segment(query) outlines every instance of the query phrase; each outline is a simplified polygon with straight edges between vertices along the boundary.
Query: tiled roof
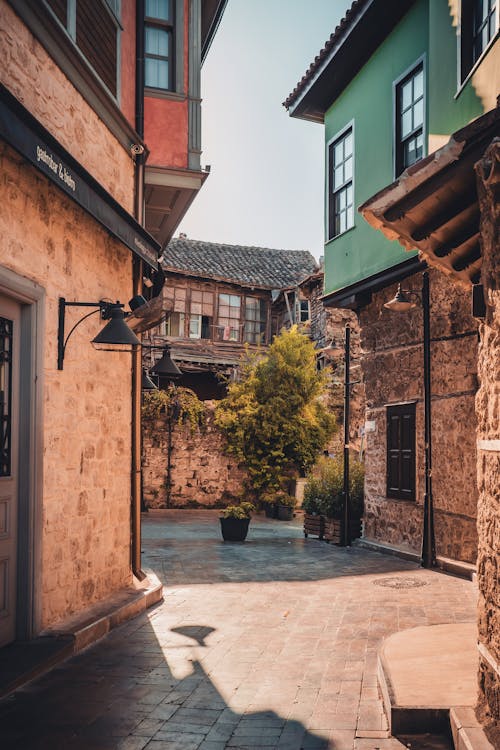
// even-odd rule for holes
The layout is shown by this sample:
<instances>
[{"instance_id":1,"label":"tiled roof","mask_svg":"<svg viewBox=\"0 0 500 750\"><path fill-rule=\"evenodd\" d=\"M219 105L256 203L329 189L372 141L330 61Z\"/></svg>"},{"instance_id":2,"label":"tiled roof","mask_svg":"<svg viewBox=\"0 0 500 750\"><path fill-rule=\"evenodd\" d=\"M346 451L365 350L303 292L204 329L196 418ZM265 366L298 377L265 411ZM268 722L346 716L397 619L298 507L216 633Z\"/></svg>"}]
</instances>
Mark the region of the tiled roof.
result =
<instances>
[{"instance_id":1,"label":"tiled roof","mask_svg":"<svg viewBox=\"0 0 500 750\"><path fill-rule=\"evenodd\" d=\"M291 106L302 92L322 63L328 56L331 50L340 40L363 9L368 4L369 0L354 0L344 16L319 53L315 58L301 79L283 103L283 106L287 109Z\"/></svg>"},{"instance_id":2,"label":"tiled roof","mask_svg":"<svg viewBox=\"0 0 500 750\"><path fill-rule=\"evenodd\" d=\"M205 278L214 278L248 286L275 289L290 287L307 277L317 269L317 263L309 251L274 249L213 243L185 238L173 238L163 252L162 268L166 271L172 271Z\"/></svg>"}]
</instances>

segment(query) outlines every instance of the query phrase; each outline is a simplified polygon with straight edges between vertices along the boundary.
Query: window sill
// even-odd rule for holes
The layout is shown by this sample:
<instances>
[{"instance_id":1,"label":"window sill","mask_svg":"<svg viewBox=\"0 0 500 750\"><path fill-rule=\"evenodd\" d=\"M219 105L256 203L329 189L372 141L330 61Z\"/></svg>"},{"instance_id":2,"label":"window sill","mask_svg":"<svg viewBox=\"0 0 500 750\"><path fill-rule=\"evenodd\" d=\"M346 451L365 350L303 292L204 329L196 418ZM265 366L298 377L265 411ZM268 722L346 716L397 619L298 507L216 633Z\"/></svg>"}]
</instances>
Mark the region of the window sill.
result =
<instances>
[{"instance_id":1,"label":"window sill","mask_svg":"<svg viewBox=\"0 0 500 750\"><path fill-rule=\"evenodd\" d=\"M151 87L145 87L144 92L145 96L153 98L165 99L177 101L185 101L187 96L183 93L179 93L171 90L167 90L159 89Z\"/></svg>"},{"instance_id":2,"label":"window sill","mask_svg":"<svg viewBox=\"0 0 500 750\"><path fill-rule=\"evenodd\" d=\"M356 228L356 224L352 224L354 225L350 227L345 230L339 234L332 237L326 240L325 245L330 243L342 237Z\"/></svg>"}]
</instances>

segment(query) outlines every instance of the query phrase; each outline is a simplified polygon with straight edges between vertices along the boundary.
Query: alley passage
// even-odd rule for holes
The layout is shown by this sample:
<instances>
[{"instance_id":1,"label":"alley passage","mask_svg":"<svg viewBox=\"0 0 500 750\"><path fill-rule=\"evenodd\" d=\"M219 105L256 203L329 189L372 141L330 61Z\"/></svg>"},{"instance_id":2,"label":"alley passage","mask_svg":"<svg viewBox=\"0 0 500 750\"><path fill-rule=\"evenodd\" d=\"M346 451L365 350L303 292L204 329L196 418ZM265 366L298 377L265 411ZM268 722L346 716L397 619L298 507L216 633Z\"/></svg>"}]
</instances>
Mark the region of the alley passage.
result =
<instances>
[{"instance_id":1,"label":"alley passage","mask_svg":"<svg viewBox=\"0 0 500 750\"><path fill-rule=\"evenodd\" d=\"M376 683L377 648L382 638L396 631L422 625L475 620L476 593L472 583L420 568L411 562L361 549L341 549L313 539L304 540L298 520L289 523L254 517L245 544L228 544L221 541L216 511L168 511L144 516L143 538L144 566L153 569L165 584L165 603L112 632L109 636L0 704L1 747L19 750L198 750L279 748L283 750L368 750L401 747L389 734Z\"/></svg>"}]
</instances>

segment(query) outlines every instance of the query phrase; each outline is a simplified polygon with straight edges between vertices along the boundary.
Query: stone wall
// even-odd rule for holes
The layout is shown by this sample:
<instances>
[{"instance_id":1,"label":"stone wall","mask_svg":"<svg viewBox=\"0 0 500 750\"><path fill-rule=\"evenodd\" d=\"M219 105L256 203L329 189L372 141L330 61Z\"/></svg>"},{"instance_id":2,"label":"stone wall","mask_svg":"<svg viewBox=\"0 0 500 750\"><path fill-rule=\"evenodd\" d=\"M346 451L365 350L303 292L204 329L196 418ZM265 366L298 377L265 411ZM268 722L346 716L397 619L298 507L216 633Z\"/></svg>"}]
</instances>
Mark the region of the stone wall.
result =
<instances>
[{"instance_id":1,"label":"stone wall","mask_svg":"<svg viewBox=\"0 0 500 750\"><path fill-rule=\"evenodd\" d=\"M98 314L84 322L72 335L67 348L63 371L57 371L58 299L89 301L105 298L127 301L132 295L131 253L116 241L53 184L0 140L0 268L6 268L41 285L45 291L45 320L36 337L42 339L44 379L43 427L44 431L43 488L38 500L42 523L40 589L35 592L41 599L41 626L45 627L89 605L131 582L130 563L131 362L129 353L97 352L89 343L102 326ZM83 314L81 308L67 309L66 333Z\"/></svg>"},{"instance_id":2,"label":"stone wall","mask_svg":"<svg viewBox=\"0 0 500 750\"><path fill-rule=\"evenodd\" d=\"M134 180L134 164L131 157L108 130L86 101L70 83L43 47L33 36L5 0L0 1L0 80L19 101L51 132L56 134L57 139L129 212L133 212Z\"/></svg>"},{"instance_id":3,"label":"stone wall","mask_svg":"<svg viewBox=\"0 0 500 750\"><path fill-rule=\"evenodd\" d=\"M364 385L361 381L361 371L360 364L361 354L359 322L356 314L351 310L325 307L322 300L323 290L323 276L315 284L311 284L308 291L311 313L310 335L313 342L325 351L325 363L331 367L332 381L331 405L339 426L339 430L334 439L335 451L339 450L340 441L344 440L342 429L344 405L344 348L345 327L348 323L351 329L350 346L350 377L353 382L350 393L350 444L357 453L363 450L363 444L361 429L364 423Z\"/></svg>"},{"instance_id":4,"label":"stone wall","mask_svg":"<svg viewBox=\"0 0 500 750\"><path fill-rule=\"evenodd\" d=\"M420 303L408 313L397 313L384 309L383 304L394 296L397 286L391 286L373 295L372 301L360 314L363 377L366 393L366 421L374 423L375 429L366 435L366 491L364 537L420 553L422 537L424 481L423 404L423 333ZM474 401L477 388L477 325L470 313L469 295L453 285L439 272L430 270L431 305L432 476L435 517L436 551L438 555L475 563L477 548L476 515L477 499L475 422ZM386 495L386 406L406 401L416 401L416 501L391 500ZM403 287L421 292L421 275L416 275L405 280Z\"/></svg>"},{"instance_id":5,"label":"stone wall","mask_svg":"<svg viewBox=\"0 0 500 750\"><path fill-rule=\"evenodd\" d=\"M215 507L228 504L232 495L236 495L242 487L246 472L239 468L234 458L225 454L223 438L213 424L213 405L205 401L207 412L207 429L191 434L189 428L182 426L175 426L172 434L170 507ZM143 434L143 494L146 506L150 508L168 508L167 485L168 435L167 419L158 419L154 424L145 424Z\"/></svg>"},{"instance_id":6,"label":"stone wall","mask_svg":"<svg viewBox=\"0 0 500 750\"><path fill-rule=\"evenodd\" d=\"M498 251L500 240L500 212L498 200L500 180L500 145L495 143L477 167L481 215L482 278L487 306L485 319L480 328L479 370L480 386L476 400L478 452L477 474L479 491L478 514L479 547L478 552L478 583L479 587L478 618L480 661L479 681L480 685L480 717L487 722L491 721L495 727L493 737L496 748L500 742L500 573L499 569L500 551L500 394L499 383L500 361L500 261Z\"/></svg>"}]
</instances>

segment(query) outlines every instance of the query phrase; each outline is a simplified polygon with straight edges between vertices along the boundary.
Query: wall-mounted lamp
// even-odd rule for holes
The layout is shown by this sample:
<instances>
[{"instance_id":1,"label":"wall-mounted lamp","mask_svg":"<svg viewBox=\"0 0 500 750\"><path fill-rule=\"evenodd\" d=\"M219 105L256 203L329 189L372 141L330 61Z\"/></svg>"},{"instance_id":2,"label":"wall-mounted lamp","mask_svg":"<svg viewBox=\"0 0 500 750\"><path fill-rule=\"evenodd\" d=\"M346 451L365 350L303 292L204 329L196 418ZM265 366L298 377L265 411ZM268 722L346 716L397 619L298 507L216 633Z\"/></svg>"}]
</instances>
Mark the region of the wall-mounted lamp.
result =
<instances>
[{"instance_id":1,"label":"wall-mounted lamp","mask_svg":"<svg viewBox=\"0 0 500 750\"><path fill-rule=\"evenodd\" d=\"M157 390L157 387L150 377L146 370L142 370L142 377L141 390L146 391Z\"/></svg>"},{"instance_id":2,"label":"wall-mounted lamp","mask_svg":"<svg viewBox=\"0 0 500 750\"><path fill-rule=\"evenodd\" d=\"M150 370L150 374L162 377L172 381L178 380L182 375L182 373L170 356L170 346L167 345L162 347L163 351L163 355Z\"/></svg>"},{"instance_id":3,"label":"wall-mounted lamp","mask_svg":"<svg viewBox=\"0 0 500 750\"><path fill-rule=\"evenodd\" d=\"M394 298L384 304L384 307L392 311L399 312L405 312L416 306L416 303L410 299L410 295L418 298L421 296L417 293L410 290L404 290L401 288L401 284L398 284L397 292Z\"/></svg>"},{"instance_id":4,"label":"wall-mounted lamp","mask_svg":"<svg viewBox=\"0 0 500 750\"><path fill-rule=\"evenodd\" d=\"M58 348L58 369L62 371L66 347L71 336L75 330L82 322L95 313L100 312L102 320L109 321L100 332L91 342L96 349L107 351L130 351L133 346L140 345L140 341L125 322L126 313L122 309L124 305L119 302L114 303L102 300L98 302L68 302L63 298L59 298ZM65 308L74 306L81 307L91 307L95 309L83 316L71 329L65 338Z\"/></svg>"}]
</instances>

